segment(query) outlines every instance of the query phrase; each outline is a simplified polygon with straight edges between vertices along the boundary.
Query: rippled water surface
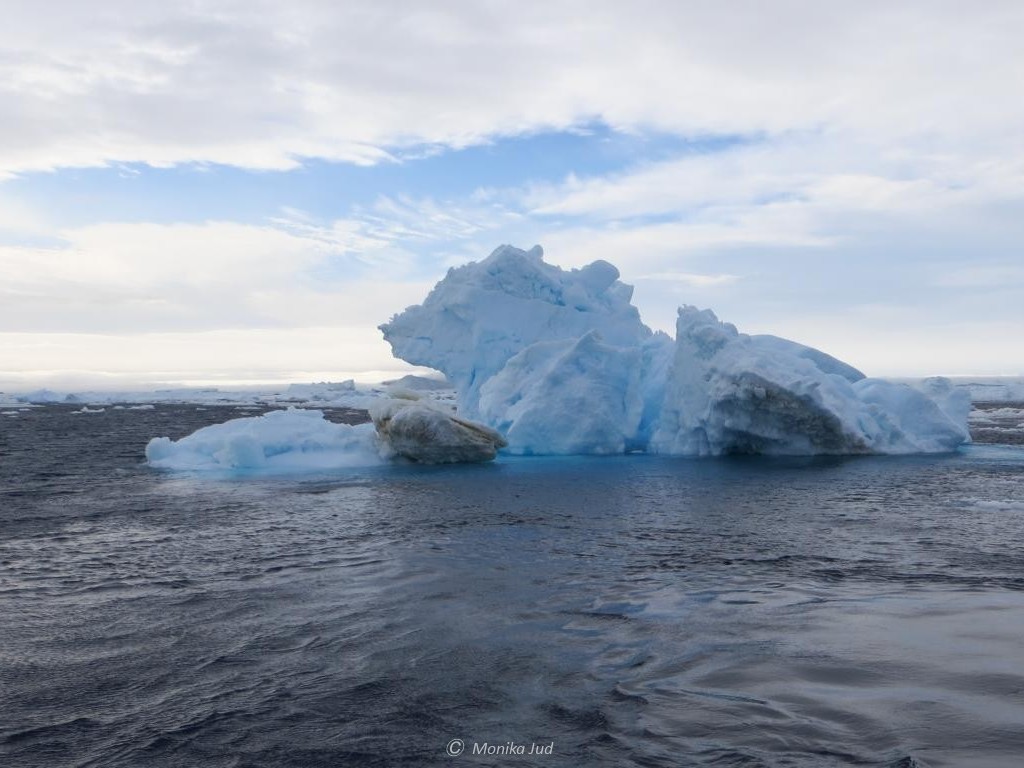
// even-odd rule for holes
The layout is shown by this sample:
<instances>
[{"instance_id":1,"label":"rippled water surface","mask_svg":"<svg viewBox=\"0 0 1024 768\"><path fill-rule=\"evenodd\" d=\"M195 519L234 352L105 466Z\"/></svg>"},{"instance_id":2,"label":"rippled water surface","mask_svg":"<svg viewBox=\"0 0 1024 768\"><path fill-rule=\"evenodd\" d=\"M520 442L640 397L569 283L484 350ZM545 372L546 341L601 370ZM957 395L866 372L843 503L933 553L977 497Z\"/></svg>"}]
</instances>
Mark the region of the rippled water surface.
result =
<instances>
[{"instance_id":1,"label":"rippled water surface","mask_svg":"<svg viewBox=\"0 0 1024 768\"><path fill-rule=\"evenodd\" d=\"M503 459L494 465L440 468L392 467L295 478L200 477L157 473L141 465L141 450L150 436L182 433L238 414L234 409L179 406L73 414L68 406L47 406L0 417L0 766L694 765L735 766L1020 766L1024 756L1024 445L976 444L953 456L835 460ZM524 744L553 744L552 755L473 756L473 744ZM467 745L459 758L444 754L454 737Z\"/></svg>"}]
</instances>

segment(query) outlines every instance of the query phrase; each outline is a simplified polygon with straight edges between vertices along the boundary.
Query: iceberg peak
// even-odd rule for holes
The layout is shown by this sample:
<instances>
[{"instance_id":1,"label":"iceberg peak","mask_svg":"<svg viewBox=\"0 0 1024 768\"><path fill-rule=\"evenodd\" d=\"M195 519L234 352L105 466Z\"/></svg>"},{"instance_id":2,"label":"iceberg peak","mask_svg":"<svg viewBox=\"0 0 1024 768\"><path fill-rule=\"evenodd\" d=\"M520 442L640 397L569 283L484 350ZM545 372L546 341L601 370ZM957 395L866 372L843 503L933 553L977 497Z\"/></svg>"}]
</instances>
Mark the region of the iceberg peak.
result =
<instances>
[{"instance_id":1,"label":"iceberg peak","mask_svg":"<svg viewBox=\"0 0 1024 768\"><path fill-rule=\"evenodd\" d=\"M632 288L619 282L617 268L601 260L585 267L567 271L543 261L540 245L526 251L505 244L493 251L486 259L451 269L420 305L409 307L379 327L396 356L411 363L442 371L458 390L460 411L471 419L477 416L480 388L515 355L538 341L574 340L595 329L607 344L634 347L651 337L652 331L641 322L637 309L631 304Z\"/></svg>"}]
</instances>

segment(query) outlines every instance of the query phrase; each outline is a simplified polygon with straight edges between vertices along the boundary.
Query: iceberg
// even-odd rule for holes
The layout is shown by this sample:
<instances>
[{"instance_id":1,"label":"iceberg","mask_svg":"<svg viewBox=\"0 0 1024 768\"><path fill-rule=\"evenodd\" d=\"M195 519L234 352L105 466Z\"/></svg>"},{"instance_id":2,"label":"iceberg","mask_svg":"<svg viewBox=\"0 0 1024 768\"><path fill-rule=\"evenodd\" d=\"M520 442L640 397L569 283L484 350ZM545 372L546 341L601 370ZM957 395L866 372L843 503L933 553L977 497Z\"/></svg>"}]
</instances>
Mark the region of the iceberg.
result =
<instances>
[{"instance_id":1,"label":"iceberg","mask_svg":"<svg viewBox=\"0 0 1024 768\"><path fill-rule=\"evenodd\" d=\"M937 453L951 451L968 441L969 394L942 378L925 379L915 386L873 378L822 351L772 335L746 335L708 310L684 305L678 312L675 338L645 326L632 302L632 287L620 281L618 269L604 260L570 271L545 263L540 246L524 251L505 244L483 260L449 270L421 304L407 308L379 327L398 358L443 372L446 382L409 376L392 383L386 396L376 396L367 402L372 423L353 426L328 422L320 411L289 409L206 427L178 441L156 437L145 449L150 465L163 468L288 471L370 465L391 459L428 463L492 461L501 449L522 455L650 453L683 456ZM353 384L294 387L288 393L330 400ZM457 409L440 401L444 385L454 385Z\"/></svg>"},{"instance_id":2,"label":"iceberg","mask_svg":"<svg viewBox=\"0 0 1024 768\"><path fill-rule=\"evenodd\" d=\"M686 456L741 454L794 455L947 452L968 441L969 397L944 379L925 380L919 388L867 377L859 370L819 350L772 335L745 335L707 310L686 306L679 309L675 340L644 325L631 301L632 288L619 280L618 269L603 260L569 272L545 263L539 245L526 252L505 244L483 260L450 270L420 305L410 307L379 327L398 358L443 372L457 388L460 412L504 434L511 452L525 454L604 454L637 451Z\"/></svg>"}]
</instances>

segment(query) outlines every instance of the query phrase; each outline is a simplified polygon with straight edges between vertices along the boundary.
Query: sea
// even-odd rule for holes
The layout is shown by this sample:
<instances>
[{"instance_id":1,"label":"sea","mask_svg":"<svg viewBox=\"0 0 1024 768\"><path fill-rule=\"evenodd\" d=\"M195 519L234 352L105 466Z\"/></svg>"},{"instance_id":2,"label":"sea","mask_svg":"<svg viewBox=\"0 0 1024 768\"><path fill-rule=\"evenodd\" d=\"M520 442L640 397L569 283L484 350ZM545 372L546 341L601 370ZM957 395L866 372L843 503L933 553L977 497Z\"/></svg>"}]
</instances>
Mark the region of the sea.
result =
<instances>
[{"instance_id":1,"label":"sea","mask_svg":"<svg viewBox=\"0 0 1024 768\"><path fill-rule=\"evenodd\" d=\"M422 766L1024 766L1024 403L978 403L972 423L976 442L950 455L909 457L680 459L646 456L500 459L489 465L435 467L398 465L286 477L168 473L144 465L143 446L153 436L181 437L202 426L259 411L217 405L161 404L151 408L50 404L0 413L0 767L11 768ZM332 410L332 420L359 420L358 412Z\"/></svg>"}]
</instances>

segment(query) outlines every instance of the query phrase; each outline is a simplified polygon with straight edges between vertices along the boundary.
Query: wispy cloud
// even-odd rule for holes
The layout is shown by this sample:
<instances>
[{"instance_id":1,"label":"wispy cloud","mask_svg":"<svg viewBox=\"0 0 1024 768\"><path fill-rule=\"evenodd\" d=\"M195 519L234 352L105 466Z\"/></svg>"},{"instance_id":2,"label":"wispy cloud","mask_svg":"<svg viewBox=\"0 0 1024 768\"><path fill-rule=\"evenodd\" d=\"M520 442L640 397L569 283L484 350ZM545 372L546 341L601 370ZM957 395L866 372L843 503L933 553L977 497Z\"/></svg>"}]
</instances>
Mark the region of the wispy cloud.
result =
<instances>
[{"instance_id":1,"label":"wispy cloud","mask_svg":"<svg viewBox=\"0 0 1024 768\"><path fill-rule=\"evenodd\" d=\"M959 7L925 2L812 6L801 4L737 7L696 2L590 3L560 0L530 7L459 2L415 10L404 4L352 5L300 0L284 5L263 0L235 5L184 4L114 0L101 12L72 0L42 4L18 3L6 11L0 37L0 167L7 173L132 161L157 165L204 161L263 169L288 169L308 157L371 164L442 147L457 148L543 129L572 129L596 120L623 130L654 129L682 135L778 135L817 129L854 140L931 146L939 154L952 148L1020 147L1024 118L1013 97L1024 74L1018 45L1024 10L1019 3L987 3L966 14Z\"/></svg>"}]
</instances>

